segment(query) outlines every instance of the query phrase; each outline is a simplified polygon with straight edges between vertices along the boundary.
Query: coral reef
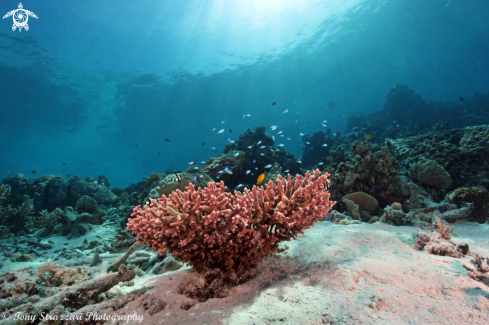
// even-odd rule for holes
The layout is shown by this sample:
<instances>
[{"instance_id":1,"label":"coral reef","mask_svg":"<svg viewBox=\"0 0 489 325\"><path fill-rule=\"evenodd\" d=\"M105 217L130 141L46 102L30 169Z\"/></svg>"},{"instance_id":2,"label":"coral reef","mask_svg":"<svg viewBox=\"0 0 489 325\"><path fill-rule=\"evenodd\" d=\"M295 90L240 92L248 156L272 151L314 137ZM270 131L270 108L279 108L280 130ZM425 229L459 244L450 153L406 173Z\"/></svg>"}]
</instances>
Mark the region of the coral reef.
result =
<instances>
[{"instance_id":1,"label":"coral reef","mask_svg":"<svg viewBox=\"0 0 489 325\"><path fill-rule=\"evenodd\" d=\"M421 160L432 160L443 166L446 171L451 175L452 182L448 189L454 189L460 187L489 186L489 168L485 158L489 155L489 125L483 125L456 129L444 130L436 132L429 132L410 137L393 139L386 139L386 145L395 157L400 161L402 166L407 168Z\"/></svg>"},{"instance_id":2,"label":"coral reef","mask_svg":"<svg viewBox=\"0 0 489 325\"><path fill-rule=\"evenodd\" d=\"M482 223L489 221L489 193L486 189L482 188L472 188L462 187L454 190L446 195L444 200L447 202L453 203L461 207L468 203L473 204L473 209L467 217L468 220L474 221Z\"/></svg>"},{"instance_id":3,"label":"coral reef","mask_svg":"<svg viewBox=\"0 0 489 325\"><path fill-rule=\"evenodd\" d=\"M279 165L283 174L286 170L293 175L301 173L300 163L298 163L296 158L291 154L287 152L279 145L278 148L274 148L274 139L265 133L266 127L256 127L254 132L249 129L239 136L239 139L233 143L227 144L223 152L225 157L239 153L236 158L241 160L240 168L239 172L233 172L232 176L226 175L227 181L220 177L219 180L224 180L229 187L233 188L239 184L250 187L256 183L257 178L261 173L266 172L265 166L270 165ZM216 172L227 166L230 168L235 164L221 164L219 160L215 162L220 164L216 167ZM205 166L209 165L209 161L207 161Z\"/></svg>"},{"instance_id":4,"label":"coral reef","mask_svg":"<svg viewBox=\"0 0 489 325\"><path fill-rule=\"evenodd\" d=\"M445 170L443 166L432 160L426 159L411 165L410 170L410 176L412 180L417 181L425 185L431 186L442 190L448 188L452 181L450 174Z\"/></svg>"},{"instance_id":5,"label":"coral reef","mask_svg":"<svg viewBox=\"0 0 489 325\"><path fill-rule=\"evenodd\" d=\"M372 217L372 213L377 209L378 205L378 201L373 197L365 193L361 192L356 192L347 195L342 198L342 200L345 204L347 208L348 213L352 215L356 220L369 221Z\"/></svg>"},{"instance_id":6,"label":"coral reef","mask_svg":"<svg viewBox=\"0 0 489 325\"><path fill-rule=\"evenodd\" d=\"M261 188L253 187L251 191L245 188L244 193L235 191L234 195L225 191L224 183L209 183L205 189L196 189L190 183L186 192L176 191L167 197L163 195L158 201L152 200L150 205L135 207L132 215L137 217L129 220L127 228L133 232L139 242L148 244L153 250L162 254L169 252L178 260L187 262L198 272L218 268L229 274L241 275L247 270L256 266L264 256L278 250L279 241L295 239L298 234L326 216L334 202L329 201L329 195L327 191L328 177L317 170L311 175L308 171L304 176L298 175L292 180L290 174L286 180L278 177L276 183L270 182Z\"/></svg>"},{"instance_id":7,"label":"coral reef","mask_svg":"<svg viewBox=\"0 0 489 325\"><path fill-rule=\"evenodd\" d=\"M434 232L430 234L430 235L420 231L417 234L413 235L415 242L414 248L421 251L423 248L430 254L459 258L467 254L469 249L467 244L461 244L457 245L450 240L451 237L449 233L453 232L454 228L444 226L439 218L435 217L433 221Z\"/></svg>"},{"instance_id":8,"label":"coral reef","mask_svg":"<svg viewBox=\"0 0 489 325\"><path fill-rule=\"evenodd\" d=\"M392 184L392 177L400 172L400 167L398 163L390 154L386 147L382 147L381 150L374 153L371 152L372 145L369 141L359 142L355 141L352 145L351 150L353 157L352 161L348 161L340 163L331 179L332 185L332 193L333 199L337 199L351 192L364 192L374 196L383 191L385 192L387 187Z\"/></svg>"}]
</instances>

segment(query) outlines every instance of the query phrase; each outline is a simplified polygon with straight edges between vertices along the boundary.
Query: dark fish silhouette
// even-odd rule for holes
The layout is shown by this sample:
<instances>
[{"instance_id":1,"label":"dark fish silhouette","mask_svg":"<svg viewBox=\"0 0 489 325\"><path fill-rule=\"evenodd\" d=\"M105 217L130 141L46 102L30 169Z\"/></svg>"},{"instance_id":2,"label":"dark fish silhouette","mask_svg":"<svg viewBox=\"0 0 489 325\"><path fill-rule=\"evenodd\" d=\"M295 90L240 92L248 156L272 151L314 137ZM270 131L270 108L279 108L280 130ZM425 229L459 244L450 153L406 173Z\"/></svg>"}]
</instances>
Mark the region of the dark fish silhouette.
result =
<instances>
[{"instance_id":1,"label":"dark fish silhouette","mask_svg":"<svg viewBox=\"0 0 489 325\"><path fill-rule=\"evenodd\" d=\"M166 143L167 142L170 142L170 140L165 138Z\"/></svg>"},{"instance_id":2,"label":"dark fish silhouette","mask_svg":"<svg viewBox=\"0 0 489 325\"><path fill-rule=\"evenodd\" d=\"M35 175L38 174L38 173L39 172L35 171L30 172Z\"/></svg>"},{"instance_id":3,"label":"dark fish silhouette","mask_svg":"<svg viewBox=\"0 0 489 325\"><path fill-rule=\"evenodd\" d=\"M136 143L135 148L137 148L137 144Z\"/></svg>"},{"instance_id":4,"label":"dark fish silhouette","mask_svg":"<svg viewBox=\"0 0 489 325\"><path fill-rule=\"evenodd\" d=\"M276 104L276 102L274 102L273 101L272 106L275 106Z\"/></svg>"},{"instance_id":5,"label":"dark fish silhouette","mask_svg":"<svg viewBox=\"0 0 489 325\"><path fill-rule=\"evenodd\" d=\"M459 101L464 101L464 98L462 97L458 98L461 100Z\"/></svg>"},{"instance_id":6,"label":"dark fish silhouette","mask_svg":"<svg viewBox=\"0 0 489 325\"><path fill-rule=\"evenodd\" d=\"M159 152L159 156L161 153L162 152Z\"/></svg>"},{"instance_id":7,"label":"dark fish silhouette","mask_svg":"<svg viewBox=\"0 0 489 325\"><path fill-rule=\"evenodd\" d=\"M203 141L201 145L205 145L205 141L204 143Z\"/></svg>"},{"instance_id":8,"label":"dark fish silhouette","mask_svg":"<svg viewBox=\"0 0 489 325\"><path fill-rule=\"evenodd\" d=\"M62 165L67 166L65 165L69 165L66 163L62 163Z\"/></svg>"},{"instance_id":9,"label":"dark fish silhouette","mask_svg":"<svg viewBox=\"0 0 489 325\"><path fill-rule=\"evenodd\" d=\"M232 133L232 131L233 130L229 129L229 132Z\"/></svg>"}]
</instances>

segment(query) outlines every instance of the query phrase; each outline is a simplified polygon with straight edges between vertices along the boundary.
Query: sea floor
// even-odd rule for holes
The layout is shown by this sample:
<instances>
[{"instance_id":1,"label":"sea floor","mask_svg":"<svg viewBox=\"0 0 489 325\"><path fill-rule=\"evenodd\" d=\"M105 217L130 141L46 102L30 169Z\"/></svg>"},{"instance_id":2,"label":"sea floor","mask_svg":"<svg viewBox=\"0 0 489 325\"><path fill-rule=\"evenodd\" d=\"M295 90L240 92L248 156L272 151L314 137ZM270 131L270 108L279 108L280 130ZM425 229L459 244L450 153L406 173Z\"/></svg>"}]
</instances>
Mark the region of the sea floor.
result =
<instances>
[{"instance_id":1,"label":"sea floor","mask_svg":"<svg viewBox=\"0 0 489 325\"><path fill-rule=\"evenodd\" d=\"M116 313L144 315L145 324L299 324L489 324L489 287L467 277L463 263L470 264L470 255L459 259L432 255L413 249L413 235L420 229L412 227L396 227L380 223L343 226L321 221L295 241L288 242L289 249L279 258L269 258L260 266L257 278L235 288L231 296L221 299L210 299L203 303L197 303L187 310L180 308L190 300L176 293L178 285L189 269L171 272L141 283L142 287L152 287L143 296L131 302ZM458 222L452 238L455 243L468 243L471 252L489 257L489 224ZM165 309L151 316L145 310L143 300L148 298L166 303Z\"/></svg>"},{"instance_id":2,"label":"sea floor","mask_svg":"<svg viewBox=\"0 0 489 325\"><path fill-rule=\"evenodd\" d=\"M278 257L269 257L259 266L257 277L234 288L229 297L199 302L178 294L178 285L186 275L192 272L188 267L161 275L144 276L136 279L132 287L116 285L110 292L124 295L101 304L91 306L90 311L108 315L139 315L142 324L226 324L233 325L248 324L485 324L489 324L489 287L468 277L464 264L471 265L471 254L489 256L489 224L457 222L451 239L456 243L469 243L469 254L461 259L431 255L413 248L413 235L420 229L413 227L397 227L377 222L373 224L338 225L325 221L318 223L294 241L285 243L289 248ZM139 323L120 319L113 324ZM117 300L121 307L114 311L114 305Z\"/></svg>"}]
</instances>

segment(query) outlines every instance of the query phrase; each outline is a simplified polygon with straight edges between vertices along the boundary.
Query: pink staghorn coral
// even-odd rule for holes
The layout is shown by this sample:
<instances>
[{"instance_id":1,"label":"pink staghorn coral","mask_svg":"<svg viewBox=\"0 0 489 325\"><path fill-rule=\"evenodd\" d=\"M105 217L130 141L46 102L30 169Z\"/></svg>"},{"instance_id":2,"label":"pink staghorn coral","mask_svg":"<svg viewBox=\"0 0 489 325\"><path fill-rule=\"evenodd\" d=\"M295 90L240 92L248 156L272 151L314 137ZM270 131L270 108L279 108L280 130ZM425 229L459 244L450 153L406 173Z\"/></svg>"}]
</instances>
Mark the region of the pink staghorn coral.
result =
<instances>
[{"instance_id":1,"label":"pink staghorn coral","mask_svg":"<svg viewBox=\"0 0 489 325\"><path fill-rule=\"evenodd\" d=\"M308 171L305 176L297 175L293 180L289 174L287 180L278 175L276 184L272 181L260 188L253 186L252 190L245 189L243 194L237 191L232 194L227 192L223 182L217 183L208 183L206 188L196 190L191 183L185 192L177 190L167 197L163 195L158 201L152 199L149 205L135 207L132 214L135 218L129 220L127 228L135 234L138 241L147 245L162 254L169 252L178 260L189 263L197 272L218 268L229 274L242 274L250 268L255 267L262 258L272 252L277 251L279 242L296 238L298 234L326 216L335 203L329 200L330 196L326 187L329 183L327 174L321 175L317 169L312 176Z\"/></svg>"}]
</instances>

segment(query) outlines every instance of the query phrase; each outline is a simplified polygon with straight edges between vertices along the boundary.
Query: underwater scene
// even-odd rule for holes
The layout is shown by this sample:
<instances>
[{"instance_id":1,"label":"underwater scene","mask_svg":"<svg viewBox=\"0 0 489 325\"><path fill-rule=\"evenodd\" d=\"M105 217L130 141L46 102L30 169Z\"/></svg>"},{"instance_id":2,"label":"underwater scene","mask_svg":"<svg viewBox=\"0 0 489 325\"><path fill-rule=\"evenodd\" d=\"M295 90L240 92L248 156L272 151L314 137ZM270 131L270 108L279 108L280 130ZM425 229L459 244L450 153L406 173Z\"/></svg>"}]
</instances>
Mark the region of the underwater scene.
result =
<instances>
[{"instance_id":1,"label":"underwater scene","mask_svg":"<svg viewBox=\"0 0 489 325\"><path fill-rule=\"evenodd\" d=\"M3 0L0 4L0 202L0 324L197 324L201 325L322 324L489 324L489 1L479 0L154 0L17 1Z\"/></svg>"}]
</instances>

